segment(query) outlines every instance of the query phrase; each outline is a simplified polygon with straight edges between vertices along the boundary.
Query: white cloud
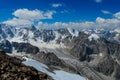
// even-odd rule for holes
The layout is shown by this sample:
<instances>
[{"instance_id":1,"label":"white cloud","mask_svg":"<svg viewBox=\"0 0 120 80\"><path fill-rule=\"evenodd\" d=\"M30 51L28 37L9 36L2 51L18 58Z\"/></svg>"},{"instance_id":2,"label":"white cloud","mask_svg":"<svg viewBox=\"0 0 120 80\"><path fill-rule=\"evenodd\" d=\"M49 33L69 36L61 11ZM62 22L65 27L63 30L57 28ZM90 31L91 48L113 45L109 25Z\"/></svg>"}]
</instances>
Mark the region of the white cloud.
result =
<instances>
[{"instance_id":1,"label":"white cloud","mask_svg":"<svg viewBox=\"0 0 120 80\"><path fill-rule=\"evenodd\" d=\"M80 30L85 29L116 29L120 28L120 12L118 12L114 14L110 14L114 16L113 18L108 18L106 19L101 17L97 17L95 21L91 21L77 22L66 22L68 23L63 22L59 22L51 23L53 24L39 22L38 25L40 28L45 29L51 29L66 28L72 28ZM107 14L110 12L105 12Z\"/></svg>"},{"instance_id":2,"label":"white cloud","mask_svg":"<svg viewBox=\"0 0 120 80\"><path fill-rule=\"evenodd\" d=\"M120 28L120 20L116 18L107 19L99 17L98 18L97 16L96 21L92 22L88 21L82 22L70 22L66 23L62 22L56 22L52 24L39 22L38 25L41 29L52 29L67 28L71 28L79 30L88 29L115 29Z\"/></svg>"},{"instance_id":3,"label":"white cloud","mask_svg":"<svg viewBox=\"0 0 120 80\"><path fill-rule=\"evenodd\" d=\"M115 29L120 27L119 24L120 26L120 20L119 20L115 18L110 19L106 19L98 17L96 20L95 24L96 28L100 28L111 29Z\"/></svg>"},{"instance_id":4,"label":"white cloud","mask_svg":"<svg viewBox=\"0 0 120 80\"><path fill-rule=\"evenodd\" d=\"M48 12L44 13L44 19L51 19L53 18L53 14L57 12L55 11L46 11ZM45 18L45 17L46 17L47 18Z\"/></svg>"},{"instance_id":5,"label":"white cloud","mask_svg":"<svg viewBox=\"0 0 120 80\"><path fill-rule=\"evenodd\" d=\"M96 3L101 3L103 1L101 0L95 0Z\"/></svg>"},{"instance_id":6,"label":"white cloud","mask_svg":"<svg viewBox=\"0 0 120 80\"><path fill-rule=\"evenodd\" d=\"M120 12L118 12L114 14L115 17L119 19L120 19Z\"/></svg>"},{"instance_id":7,"label":"white cloud","mask_svg":"<svg viewBox=\"0 0 120 80\"><path fill-rule=\"evenodd\" d=\"M41 11L37 9L33 10L23 9L18 9L12 13L15 17L14 18L10 20L4 21L4 23L14 26L27 26L28 25L29 26L33 24L34 24L35 21L38 21L44 19L52 19L53 18L53 14L57 12L53 11L49 11L51 10L47 11Z\"/></svg>"},{"instance_id":8,"label":"white cloud","mask_svg":"<svg viewBox=\"0 0 120 80\"><path fill-rule=\"evenodd\" d=\"M106 20L104 18L98 17L96 19L97 24L98 23L102 23Z\"/></svg>"},{"instance_id":9,"label":"white cloud","mask_svg":"<svg viewBox=\"0 0 120 80\"><path fill-rule=\"evenodd\" d=\"M3 23L13 26L18 26L21 27L19 26L23 27L30 26L34 23L28 20L22 19L12 18L14 19L8 20L4 22Z\"/></svg>"},{"instance_id":10,"label":"white cloud","mask_svg":"<svg viewBox=\"0 0 120 80\"><path fill-rule=\"evenodd\" d=\"M35 9L37 10L33 10L23 9L19 9L17 10L12 14L15 16L22 19L32 20L32 21L36 20L47 19L52 19L52 15L56 12L54 11L48 11L46 12Z\"/></svg>"},{"instance_id":11,"label":"white cloud","mask_svg":"<svg viewBox=\"0 0 120 80\"><path fill-rule=\"evenodd\" d=\"M62 6L62 4L58 3L54 3L56 4L52 4L52 7L56 8Z\"/></svg>"},{"instance_id":12,"label":"white cloud","mask_svg":"<svg viewBox=\"0 0 120 80\"><path fill-rule=\"evenodd\" d=\"M106 10L102 10L100 11L104 14L112 14L112 13Z\"/></svg>"},{"instance_id":13,"label":"white cloud","mask_svg":"<svg viewBox=\"0 0 120 80\"><path fill-rule=\"evenodd\" d=\"M99 29L103 28L108 29L113 29L120 28L120 12L118 12L112 15L115 17L108 19L110 18L106 19L101 17L97 17L96 20L97 21L92 21L76 22L66 22L68 23L63 22L59 22L51 23L52 24L48 23L44 23L39 20L44 19L52 19L53 17L53 13L54 15L55 11L41 11L36 9L36 10L20 9L16 10L13 14L15 17L15 18L2 22L13 26L28 26L33 25L35 21L39 21L38 26L43 29L50 29L65 28L73 28L81 30L82 29L95 29L95 28ZM108 14L110 13L106 11L102 11L106 14Z\"/></svg>"},{"instance_id":14,"label":"white cloud","mask_svg":"<svg viewBox=\"0 0 120 80\"><path fill-rule=\"evenodd\" d=\"M66 28L70 28L81 29L85 29L83 28L87 29L91 27L93 27L94 23L93 22L89 22L85 21L87 22L70 22L66 23L62 22L56 22L52 24L40 22L38 23L38 27L40 27L42 29L53 29Z\"/></svg>"}]
</instances>

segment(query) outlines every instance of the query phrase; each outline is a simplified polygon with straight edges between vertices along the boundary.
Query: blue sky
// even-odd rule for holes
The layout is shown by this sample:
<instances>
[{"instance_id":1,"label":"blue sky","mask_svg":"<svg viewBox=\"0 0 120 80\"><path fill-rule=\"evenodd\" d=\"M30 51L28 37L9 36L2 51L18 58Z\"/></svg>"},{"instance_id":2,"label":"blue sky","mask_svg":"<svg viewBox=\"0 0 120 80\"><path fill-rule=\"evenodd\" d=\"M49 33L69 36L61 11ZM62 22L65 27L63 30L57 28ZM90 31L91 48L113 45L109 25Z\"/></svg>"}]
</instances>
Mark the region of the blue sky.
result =
<instances>
[{"instance_id":1,"label":"blue sky","mask_svg":"<svg viewBox=\"0 0 120 80\"><path fill-rule=\"evenodd\" d=\"M36 9L47 13L48 11L52 11L53 13L50 15L53 17L49 18L48 17L44 19L39 19L33 22L36 24L40 21L41 22L45 23L49 23L51 24L57 22L61 22L65 23L72 22L77 22L92 21L96 21L96 18L99 17L106 19L111 18L113 18L113 15L118 12L120 11L120 0L0 0L0 22L5 22L3 21L11 20L16 17L21 19L21 16L14 14L15 12L16 11L20 9L35 10L37 10Z\"/></svg>"},{"instance_id":2,"label":"blue sky","mask_svg":"<svg viewBox=\"0 0 120 80\"><path fill-rule=\"evenodd\" d=\"M102 1L97 3L97 2L94 1L96 0L1 0L0 3L0 19L1 17L0 21L3 21L13 17L12 12L16 10L16 9L25 8L32 10L34 9L45 10L55 10L58 12L54 15L54 19L50 20L44 20L42 21L53 22L60 21L65 22L74 21L91 20L89 21L94 20L95 20L97 16L107 18L107 17L111 17L111 15L107 15L102 13L101 10L105 10L109 11L113 13L115 13L119 11L120 11L120 0L102 0ZM63 5L57 8L52 7L51 5L56 3L56 4L58 3ZM66 13L61 13L62 11L66 11Z\"/></svg>"}]
</instances>

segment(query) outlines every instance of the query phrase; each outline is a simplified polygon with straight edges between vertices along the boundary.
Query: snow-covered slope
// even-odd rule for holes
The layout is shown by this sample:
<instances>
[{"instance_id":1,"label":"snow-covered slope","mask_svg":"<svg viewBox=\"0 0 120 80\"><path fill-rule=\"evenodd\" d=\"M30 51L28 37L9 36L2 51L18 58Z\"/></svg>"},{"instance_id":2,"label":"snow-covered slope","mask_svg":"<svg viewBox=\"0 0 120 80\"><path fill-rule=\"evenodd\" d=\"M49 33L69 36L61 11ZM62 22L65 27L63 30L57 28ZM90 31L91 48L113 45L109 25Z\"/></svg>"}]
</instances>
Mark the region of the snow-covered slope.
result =
<instances>
[{"instance_id":1,"label":"snow-covered slope","mask_svg":"<svg viewBox=\"0 0 120 80\"><path fill-rule=\"evenodd\" d=\"M42 30L38 29L34 26L26 27L27 28L21 27L23 28L15 27L3 24L0 24L0 41L3 40L7 39L8 40L11 42L17 42L21 43L19 42L32 43L30 44L34 45L38 47L42 47L40 46L44 47L51 48L63 46L63 47L65 46L61 43L65 40L63 39L69 39L75 36L78 36L78 33L75 29L73 33L72 30L68 29L70 30L66 29L50 30Z\"/></svg>"},{"instance_id":2,"label":"snow-covered slope","mask_svg":"<svg viewBox=\"0 0 120 80\"><path fill-rule=\"evenodd\" d=\"M35 68L40 71L45 73L52 77L54 80L88 80L86 78L81 76L77 74L72 73L61 70L55 70L52 72L51 72L46 69L49 69L48 66L35 60L29 58L23 57L27 60L23 62L25 65L34 67Z\"/></svg>"}]
</instances>

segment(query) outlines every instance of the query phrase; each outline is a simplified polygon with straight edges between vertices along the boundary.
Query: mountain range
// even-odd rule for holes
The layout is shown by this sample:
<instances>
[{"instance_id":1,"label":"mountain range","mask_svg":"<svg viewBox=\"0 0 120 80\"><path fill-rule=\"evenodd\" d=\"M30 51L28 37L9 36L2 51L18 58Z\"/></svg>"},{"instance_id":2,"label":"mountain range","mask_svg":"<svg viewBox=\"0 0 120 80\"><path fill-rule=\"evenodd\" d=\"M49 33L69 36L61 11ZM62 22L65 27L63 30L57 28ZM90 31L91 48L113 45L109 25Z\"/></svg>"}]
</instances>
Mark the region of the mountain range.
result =
<instances>
[{"instance_id":1,"label":"mountain range","mask_svg":"<svg viewBox=\"0 0 120 80\"><path fill-rule=\"evenodd\" d=\"M58 70L63 70L74 73L78 74L90 80L120 80L120 72L119 74L120 68L120 32L118 29L112 30L97 29L87 30L80 30L67 28L63 28L51 30L45 29L40 29L32 25L33 26L25 27L17 27L4 24L0 24L0 50L2 50L9 54L17 55L22 56L26 56L42 63L48 65L51 71ZM47 74L50 76L52 75Z\"/></svg>"}]
</instances>

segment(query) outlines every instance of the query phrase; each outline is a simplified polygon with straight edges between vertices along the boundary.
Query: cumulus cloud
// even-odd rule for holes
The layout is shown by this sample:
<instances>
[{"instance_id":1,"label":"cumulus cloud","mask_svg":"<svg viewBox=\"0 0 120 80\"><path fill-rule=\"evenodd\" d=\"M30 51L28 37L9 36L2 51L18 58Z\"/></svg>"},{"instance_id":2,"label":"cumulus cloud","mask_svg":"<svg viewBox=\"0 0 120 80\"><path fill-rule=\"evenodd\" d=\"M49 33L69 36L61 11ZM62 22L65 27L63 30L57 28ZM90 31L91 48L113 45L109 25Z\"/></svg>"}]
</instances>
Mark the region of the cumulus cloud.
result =
<instances>
[{"instance_id":1,"label":"cumulus cloud","mask_svg":"<svg viewBox=\"0 0 120 80\"><path fill-rule=\"evenodd\" d=\"M13 19L6 21L2 22L5 23L7 23L5 24L16 26L21 25L21 27L23 23L23 27L25 25L29 25L27 26L34 24L35 21L38 21L44 19L52 19L53 18L53 14L57 12L53 11L49 11L51 10L47 11L42 11L37 9L33 10L23 9L18 9L12 13L15 17Z\"/></svg>"},{"instance_id":2,"label":"cumulus cloud","mask_svg":"<svg viewBox=\"0 0 120 80\"><path fill-rule=\"evenodd\" d=\"M115 17L119 19L120 19L120 12L118 12L114 14Z\"/></svg>"},{"instance_id":3,"label":"cumulus cloud","mask_svg":"<svg viewBox=\"0 0 120 80\"><path fill-rule=\"evenodd\" d=\"M53 14L57 12L55 11L46 11L48 12L44 13L44 18L42 19L52 19L53 18Z\"/></svg>"},{"instance_id":4,"label":"cumulus cloud","mask_svg":"<svg viewBox=\"0 0 120 80\"><path fill-rule=\"evenodd\" d=\"M80 29L87 29L91 27L92 28L94 24L95 23L91 22L85 21L87 22L70 22L66 23L62 22L56 22L52 24L40 22L38 23L38 27L40 27L40 29L53 29L66 28Z\"/></svg>"},{"instance_id":5,"label":"cumulus cloud","mask_svg":"<svg viewBox=\"0 0 120 80\"><path fill-rule=\"evenodd\" d=\"M106 19L101 17L97 17L96 20L97 21L92 21L78 22L70 22L66 23L62 22L56 22L51 24L47 23L39 22L38 25L41 29L52 29L67 28L71 28L79 30L88 29L107 29L105 30L110 29L116 29L120 28L120 20L117 18Z\"/></svg>"},{"instance_id":6,"label":"cumulus cloud","mask_svg":"<svg viewBox=\"0 0 120 80\"><path fill-rule=\"evenodd\" d=\"M115 18L109 19L105 19L100 17L99 16L96 20L95 24L96 28L100 28L111 29L115 29L120 27L119 24L120 26L120 20L119 20Z\"/></svg>"},{"instance_id":7,"label":"cumulus cloud","mask_svg":"<svg viewBox=\"0 0 120 80\"><path fill-rule=\"evenodd\" d=\"M97 17L96 20L97 23L101 23L105 22L105 19L100 17Z\"/></svg>"},{"instance_id":8,"label":"cumulus cloud","mask_svg":"<svg viewBox=\"0 0 120 80\"><path fill-rule=\"evenodd\" d=\"M23 27L30 26L34 23L28 20L22 19L12 18L14 19L8 20L2 23L4 23L12 26L16 26Z\"/></svg>"},{"instance_id":9,"label":"cumulus cloud","mask_svg":"<svg viewBox=\"0 0 120 80\"><path fill-rule=\"evenodd\" d=\"M14 17L15 16L14 18L3 22L4 23L15 26L28 26L33 25L35 21L38 21L38 25L36 25L42 29L51 29L66 28L72 28L81 30L84 29L103 29L101 28L108 29L113 29L120 28L120 12L118 12L114 14L111 14L115 17L106 19L101 17L97 17L95 21L91 21L77 22L62 22L48 23L44 23L39 20L46 19L51 19L53 18L53 14L56 12L52 11L41 11L36 9L36 10L20 9L19 9L14 12L13 13ZM103 11L103 13L108 14L111 12L105 11Z\"/></svg>"},{"instance_id":10,"label":"cumulus cloud","mask_svg":"<svg viewBox=\"0 0 120 80\"><path fill-rule=\"evenodd\" d=\"M54 3L56 4L52 4L52 7L56 8L62 6L62 4L58 3Z\"/></svg>"},{"instance_id":11,"label":"cumulus cloud","mask_svg":"<svg viewBox=\"0 0 120 80\"><path fill-rule=\"evenodd\" d=\"M21 9L16 10L14 13L13 11L13 15L17 17L22 19L33 20L34 21L35 20L48 19L52 19L52 15L56 12L54 11L48 11L46 12L35 9L35 10Z\"/></svg>"},{"instance_id":12,"label":"cumulus cloud","mask_svg":"<svg viewBox=\"0 0 120 80\"><path fill-rule=\"evenodd\" d=\"M96 3L101 3L103 1L101 0L95 0Z\"/></svg>"},{"instance_id":13,"label":"cumulus cloud","mask_svg":"<svg viewBox=\"0 0 120 80\"><path fill-rule=\"evenodd\" d=\"M107 29L105 30L109 29L107 30L112 29L120 29L120 12L118 12L114 14L110 14L114 16L113 18L108 18L106 19L101 17L97 17L95 21L91 21L77 22L66 22L68 23L63 22L59 22L51 23L53 24L39 22L38 25L40 28L45 29L51 29L66 28L71 28L80 30L87 29ZM105 12L107 14L111 12Z\"/></svg>"},{"instance_id":14,"label":"cumulus cloud","mask_svg":"<svg viewBox=\"0 0 120 80\"><path fill-rule=\"evenodd\" d=\"M102 10L100 11L104 14L112 14L112 13L106 10Z\"/></svg>"}]
</instances>

